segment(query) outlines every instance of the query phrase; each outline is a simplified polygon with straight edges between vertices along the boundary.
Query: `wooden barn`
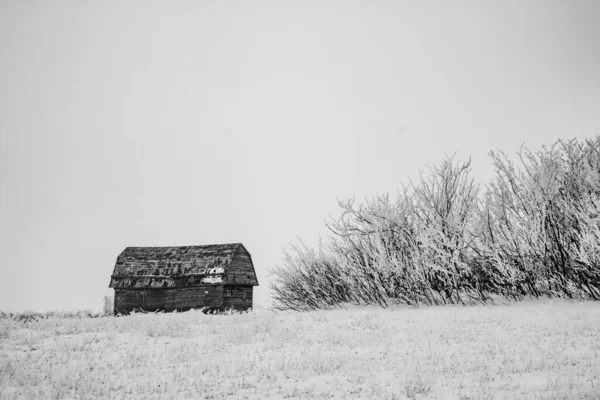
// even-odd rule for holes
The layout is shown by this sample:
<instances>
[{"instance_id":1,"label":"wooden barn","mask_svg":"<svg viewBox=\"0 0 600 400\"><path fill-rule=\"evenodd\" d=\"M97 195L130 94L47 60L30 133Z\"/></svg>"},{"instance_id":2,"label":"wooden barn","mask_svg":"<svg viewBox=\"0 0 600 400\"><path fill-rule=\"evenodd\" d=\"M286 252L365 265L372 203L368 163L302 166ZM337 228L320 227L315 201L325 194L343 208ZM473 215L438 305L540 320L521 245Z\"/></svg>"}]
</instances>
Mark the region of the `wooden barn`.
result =
<instances>
[{"instance_id":1,"label":"wooden barn","mask_svg":"<svg viewBox=\"0 0 600 400\"><path fill-rule=\"evenodd\" d=\"M155 311L160 310L168 311L206 308L211 310L232 308L242 310L251 308L253 299L253 286L259 286L250 254L241 243L231 244L175 247L128 247L117 258L109 287L115 289L114 302L114 313L127 313L133 310Z\"/></svg>"}]
</instances>

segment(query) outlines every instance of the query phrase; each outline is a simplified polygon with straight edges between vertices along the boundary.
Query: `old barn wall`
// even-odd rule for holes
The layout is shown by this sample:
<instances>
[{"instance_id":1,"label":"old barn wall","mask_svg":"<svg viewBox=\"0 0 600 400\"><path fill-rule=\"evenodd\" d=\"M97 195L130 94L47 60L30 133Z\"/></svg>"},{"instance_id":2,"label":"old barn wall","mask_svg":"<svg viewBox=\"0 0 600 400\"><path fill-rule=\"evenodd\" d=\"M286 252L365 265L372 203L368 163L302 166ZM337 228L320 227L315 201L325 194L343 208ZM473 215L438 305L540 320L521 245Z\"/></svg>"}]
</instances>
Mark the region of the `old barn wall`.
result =
<instances>
[{"instance_id":1,"label":"old barn wall","mask_svg":"<svg viewBox=\"0 0 600 400\"><path fill-rule=\"evenodd\" d=\"M212 307L219 307L223 306L223 285L204 285L199 287L183 288L151 289L115 289L115 312L126 313L134 310L141 309L148 311L164 310L165 311L185 311L193 308Z\"/></svg>"},{"instance_id":2,"label":"old barn wall","mask_svg":"<svg viewBox=\"0 0 600 400\"><path fill-rule=\"evenodd\" d=\"M223 304L224 308L233 308L243 310L251 308L253 303L253 286L225 286L223 290Z\"/></svg>"},{"instance_id":3,"label":"old barn wall","mask_svg":"<svg viewBox=\"0 0 600 400\"><path fill-rule=\"evenodd\" d=\"M227 270L227 284L244 285L256 285L258 284L250 255L242 248L239 248L236 252L232 261Z\"/></svg>"}]
</instances>

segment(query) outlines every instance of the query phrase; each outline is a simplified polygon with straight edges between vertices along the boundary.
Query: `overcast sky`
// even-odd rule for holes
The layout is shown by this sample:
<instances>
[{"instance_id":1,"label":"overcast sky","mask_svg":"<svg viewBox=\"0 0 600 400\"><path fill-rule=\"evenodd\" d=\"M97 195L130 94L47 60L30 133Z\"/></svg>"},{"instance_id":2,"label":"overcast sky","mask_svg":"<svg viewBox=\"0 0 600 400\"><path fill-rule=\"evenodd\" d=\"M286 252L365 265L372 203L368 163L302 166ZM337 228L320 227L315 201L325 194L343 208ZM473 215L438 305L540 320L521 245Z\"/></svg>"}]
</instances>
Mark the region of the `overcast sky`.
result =
<instances>
[{"instance_id":1,"label":"overcast sky","mask_svg":"<svg viewBox=\"0 0 600 400\"><path fill-rule=\"evenodd\" d=\"M472 156L475 178L483 182L491 177L490 149L515 152L522 143L534 150L557 139L584 138L600 134L600 1L346 1L104 1L93 0L47 1L7 0L0 2L0 310L101 309L116 257L127 246L185 245L242 242L252 254L259 281L256 302L262 305L267 297L267 271L282 260L282 249L299 236L311 245L326 231L322 222L337 211L336 199L392 192L426 166L456 151L461 160Z\"/></svg>"}]
</instances>

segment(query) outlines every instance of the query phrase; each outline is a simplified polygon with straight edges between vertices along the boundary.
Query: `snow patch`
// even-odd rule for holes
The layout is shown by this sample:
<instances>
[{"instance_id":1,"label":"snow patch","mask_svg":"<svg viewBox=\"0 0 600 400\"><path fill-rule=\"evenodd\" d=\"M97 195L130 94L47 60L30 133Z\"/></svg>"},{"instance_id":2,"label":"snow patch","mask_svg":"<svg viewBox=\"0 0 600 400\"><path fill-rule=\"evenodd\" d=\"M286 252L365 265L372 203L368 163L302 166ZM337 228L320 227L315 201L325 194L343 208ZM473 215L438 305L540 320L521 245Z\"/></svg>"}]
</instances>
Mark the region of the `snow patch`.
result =
<instances>
[{"instance_id":1,"label":"snow patch","mask_svg":"<svg viewBox=\"0 0 600 400\"><path fill-rule=\"evenodd\" d=\"M209 276L211 277L206 277L202 278L202 283L222 283L222 276Z\"/></svg>"},{"instance_id":2,"label":"snow patch","mask_svg":"<svg viewBox=\"0 0 600 400\"><path fill-rule=\"evenodd\" d=\"M209 268L205 270L205 274L221 274L225 272L224 269L224 267L216 267L212 268Z\"/></svg>"}]
</instances>

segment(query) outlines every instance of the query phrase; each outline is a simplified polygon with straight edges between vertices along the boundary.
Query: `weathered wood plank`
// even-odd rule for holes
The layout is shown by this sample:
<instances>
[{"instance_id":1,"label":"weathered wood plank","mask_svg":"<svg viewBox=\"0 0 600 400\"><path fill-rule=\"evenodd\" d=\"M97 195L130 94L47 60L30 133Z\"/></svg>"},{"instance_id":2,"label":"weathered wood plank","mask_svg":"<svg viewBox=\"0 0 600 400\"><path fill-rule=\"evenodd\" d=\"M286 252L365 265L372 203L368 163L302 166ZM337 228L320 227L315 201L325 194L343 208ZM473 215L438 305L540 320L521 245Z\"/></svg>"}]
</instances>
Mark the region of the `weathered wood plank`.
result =
<instances>
[{"instance_id":1,"label":"weathered wood plank","mask_svg":"<svg viewBox=\"0 0 600 400\"><path fill-rule=\"evenodd\" d=\"M206 285L201 287L189 288L157 289L139 290L130 290L120 289L116 290L115 299L115 311L123 313L131 312L136 309L141 309L150 311L159 310L171 311L176 310L182 310L194 308L201 308L206 306L217 307L221 306L223 302L223 285Z\"/></svg>"}]
</instances>

